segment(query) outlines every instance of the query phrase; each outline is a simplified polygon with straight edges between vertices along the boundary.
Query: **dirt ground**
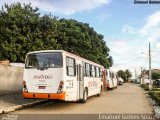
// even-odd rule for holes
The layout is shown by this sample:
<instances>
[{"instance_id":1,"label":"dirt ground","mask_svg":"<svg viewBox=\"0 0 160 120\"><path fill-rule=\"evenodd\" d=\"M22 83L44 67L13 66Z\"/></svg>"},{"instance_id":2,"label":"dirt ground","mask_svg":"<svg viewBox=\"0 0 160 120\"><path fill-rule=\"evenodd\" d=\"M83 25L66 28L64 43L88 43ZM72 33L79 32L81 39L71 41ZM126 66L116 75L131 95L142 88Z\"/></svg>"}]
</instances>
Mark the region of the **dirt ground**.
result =
<instances>
[{"instance_id":1,"label":"dirt ground","mask_svg":"<svg viewBox=\"0 0 160 120\"><path fill-rule=\"evenodd\" d=\"M153 109L145 94L145 92L137 85L131 83L127 83L121 86L120 86L116 89L105 92L99 97L94 96L89 98L88 99L87 103L83 104L84 103L64 102L56 102L52 101L44 104L21 110L19 110L15 112L12 113L17 114L153 114Z\"/></svg>"}]
</instances>

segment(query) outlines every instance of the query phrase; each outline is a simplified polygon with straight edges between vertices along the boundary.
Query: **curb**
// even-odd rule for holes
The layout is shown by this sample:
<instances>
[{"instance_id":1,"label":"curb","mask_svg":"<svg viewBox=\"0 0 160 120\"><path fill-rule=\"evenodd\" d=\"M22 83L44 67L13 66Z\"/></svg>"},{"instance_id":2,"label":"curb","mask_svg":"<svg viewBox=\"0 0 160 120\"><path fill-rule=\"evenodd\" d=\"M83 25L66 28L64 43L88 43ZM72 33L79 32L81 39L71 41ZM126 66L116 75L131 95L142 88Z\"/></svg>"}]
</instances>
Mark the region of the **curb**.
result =
<instances>
[{"instance_id":1,"label":"curb","mask_svg":"<svg viewBox=\"0 0 160 120\"><path fill-rule=\"evenodd\" d=\"M5 95L18 94L22 92L20 91L13 91L15 92L10 92L0 93L0 97Z\"/></svg>"},{"instance_id":2,"label":"curb","mask_svg":"<svg viewBox=\"0 0 160 120\"><path fill-rule=\"evenodd\" d=\"M152 105L153 111L153 112L155 119L160 119L160 108L157 104L155 100L153 100L151 96L150 96L148 91L146 91L141 87L144 91L144 93L150 103L151 107Z\"/></svg>"},{"instance_id":3,"label":"curb","mask_svg":"<svg viewBox=\"0 0 160 120\"><path fill-rule=\"evenodd\" d=\"M26 104L19 105L12 107L6 109L0 110L0 114L5 114L18 110L25 108L31 107L32 106L37 105L48 102L50 100L41 100L43 101L38 101L30 103L26 103Z\"/></svg>"},{"instance_id":4,"label":"curb","mask_svg":"<svg viewBox=\"0 0 160 120\"><path fill-rule=\"evenodd\" d=\"M149 96L148 98L153 108L153 111L156 119L160 119L160 108L157 104L155 100L154 100Z\"/></svg>"},{"instance_id":5,"label":"curb","mask_svg":"<svg viewBox=\"0 0 160 120\"><path fill-rule=\"evenodd\" d=\"M154 107L155 118L156 117L158 119L160 119L160 107L156 107L158 106Z\"/></svg>"}]
</instances>

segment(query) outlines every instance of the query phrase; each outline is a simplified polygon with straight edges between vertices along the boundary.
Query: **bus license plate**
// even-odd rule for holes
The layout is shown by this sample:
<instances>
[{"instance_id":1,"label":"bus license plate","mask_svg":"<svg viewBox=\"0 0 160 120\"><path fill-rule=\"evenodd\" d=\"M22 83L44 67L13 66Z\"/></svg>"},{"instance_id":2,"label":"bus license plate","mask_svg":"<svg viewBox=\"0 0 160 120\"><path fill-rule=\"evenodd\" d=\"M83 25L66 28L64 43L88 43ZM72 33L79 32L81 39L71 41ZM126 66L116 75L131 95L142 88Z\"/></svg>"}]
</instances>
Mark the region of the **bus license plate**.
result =
<instances>
[{"instance_id":1,"label":"bus license plate","mask_svg":"<svg viewBox=\"0 0 160 120\"><path fill-rule=\"evenodd\" d=\"M45 89L47 87L45 86L39 86L39 89Z\"/></svg>"}]
</instances>

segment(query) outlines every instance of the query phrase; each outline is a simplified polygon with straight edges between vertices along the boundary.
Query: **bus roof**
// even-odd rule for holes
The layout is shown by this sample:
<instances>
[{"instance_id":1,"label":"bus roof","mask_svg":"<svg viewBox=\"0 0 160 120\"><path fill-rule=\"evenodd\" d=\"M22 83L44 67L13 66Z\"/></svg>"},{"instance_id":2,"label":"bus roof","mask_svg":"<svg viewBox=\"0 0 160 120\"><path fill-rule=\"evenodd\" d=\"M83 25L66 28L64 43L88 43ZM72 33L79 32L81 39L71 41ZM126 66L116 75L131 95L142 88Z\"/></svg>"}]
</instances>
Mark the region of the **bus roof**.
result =
<instances>
[{"instance_id":1,"label":"bus roof","mask_svg":"<svg viewBox=\"0 0 160 120\"><path fill-rule=\"evenodd\" d=\"M39 51L35 51L27 53L28 54L38 53L47 52L64 52L64 50L43 50Z\"/></svg>"},{"instance_id":2,"label":"bus roof","mask_svg":"<svg viewBox=\"0 0 160 120\"><path fill-rule=\"evenodd\" d=\"M70 55L82 60L83 62L83 60L87 62L89 62L95 64L104 68L103 66L97 63L91 61L79 56L69 52L62 50L43 50L39 51L36 51L27 53L27 55L30 54L38 53L47 52L63 52Z\"/></svg>"}]
</instances>

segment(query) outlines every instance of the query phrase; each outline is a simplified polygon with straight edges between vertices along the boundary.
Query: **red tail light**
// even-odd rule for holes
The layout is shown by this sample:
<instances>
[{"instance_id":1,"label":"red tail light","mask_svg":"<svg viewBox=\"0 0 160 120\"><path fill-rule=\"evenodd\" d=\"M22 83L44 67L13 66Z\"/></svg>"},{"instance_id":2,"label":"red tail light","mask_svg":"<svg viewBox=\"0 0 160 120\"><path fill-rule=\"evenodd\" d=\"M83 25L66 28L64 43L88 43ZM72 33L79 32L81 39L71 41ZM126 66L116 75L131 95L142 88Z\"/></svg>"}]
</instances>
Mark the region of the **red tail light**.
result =
<instances>
[{"instance_id":1,"label":"red tail light","mask_svg":"<svg viewBox=\"0 0 160 120\"><path fill-rule=\"evenodd\" d=\"M28 92L27 85L26 87L26 83L27 82L23 81L23 90L24 92Z\"/></svg>"},{"instance_id":2,"label":"red tail light","mask_svg":"<svg viewBox=\"0 0 160 120\"><path fill-rule=\"evenodd\" d=\"M23 81L23 87L26 88L26 83L27 82Z\"/></svg>"},{"instance_id":3,"label":"red tail light","mask_svg":"<svg viewBox=\"0 0 160 120\"><path fill-rule=\"evenodd\" d=\"M57 93L61 93L62 91L62 90L64 83L63 81L60 81L59 86Z\"/></svg>"},{"instance_id":4,"label":"red tail light","mask_svg":"<svg viewBox=\"0 0 160 120\"><path fill-rule=\"evenodd\" d=\"M63 82L62 80L59 85L60 88L62 88L64 83Z\"/></svg>"}]
</instances>

